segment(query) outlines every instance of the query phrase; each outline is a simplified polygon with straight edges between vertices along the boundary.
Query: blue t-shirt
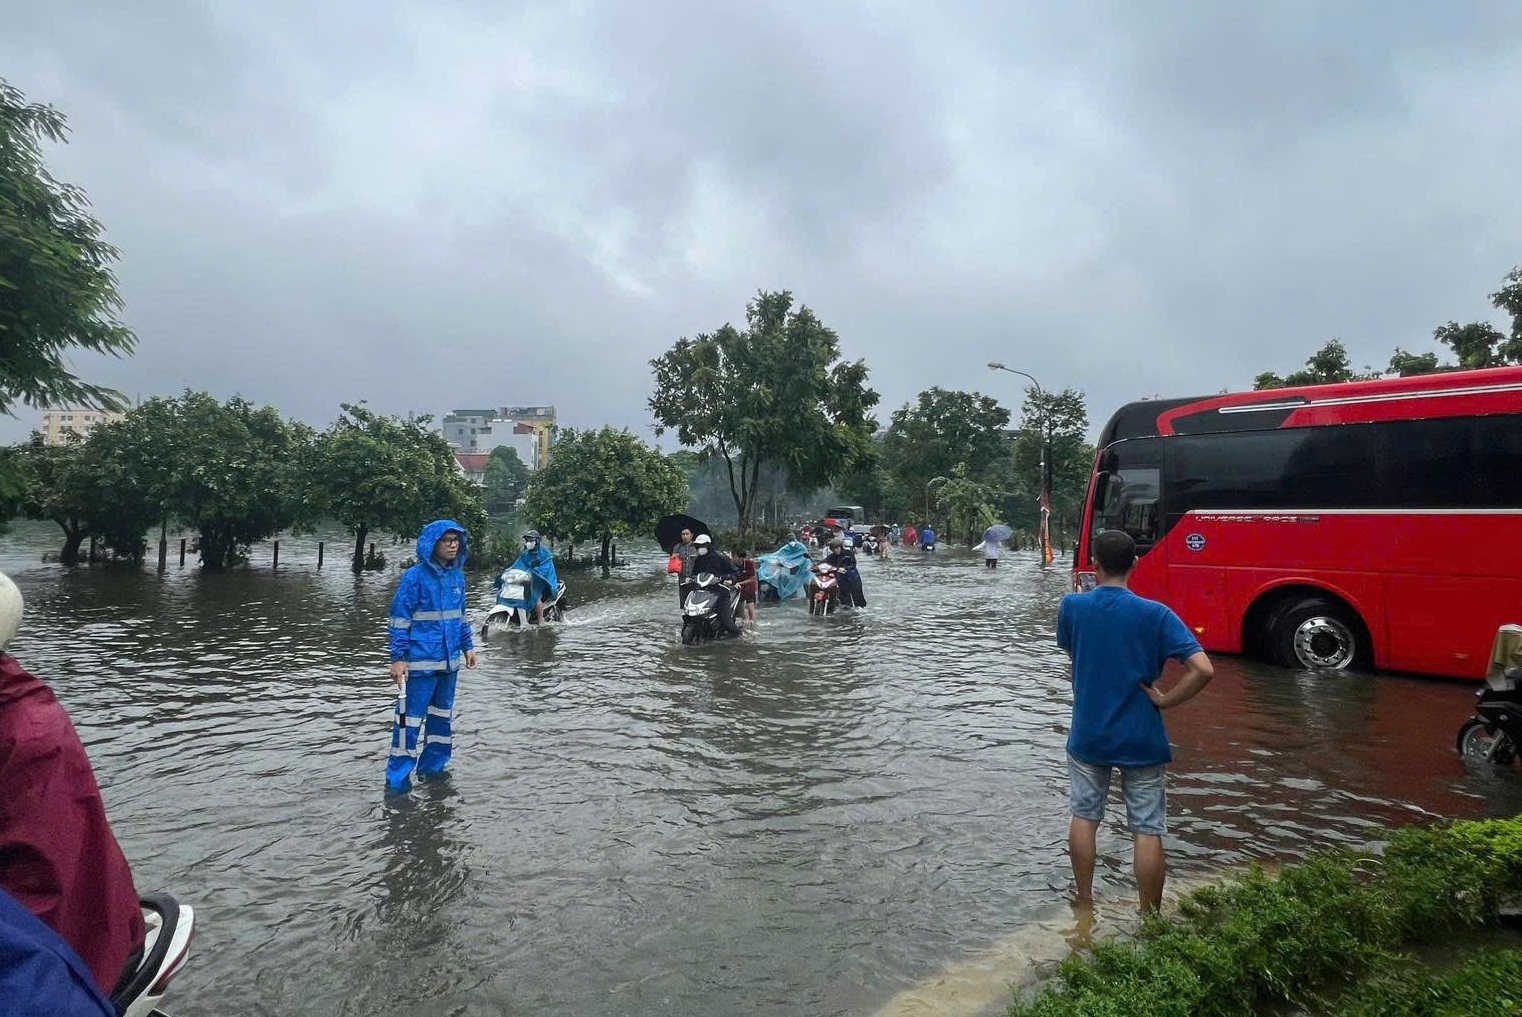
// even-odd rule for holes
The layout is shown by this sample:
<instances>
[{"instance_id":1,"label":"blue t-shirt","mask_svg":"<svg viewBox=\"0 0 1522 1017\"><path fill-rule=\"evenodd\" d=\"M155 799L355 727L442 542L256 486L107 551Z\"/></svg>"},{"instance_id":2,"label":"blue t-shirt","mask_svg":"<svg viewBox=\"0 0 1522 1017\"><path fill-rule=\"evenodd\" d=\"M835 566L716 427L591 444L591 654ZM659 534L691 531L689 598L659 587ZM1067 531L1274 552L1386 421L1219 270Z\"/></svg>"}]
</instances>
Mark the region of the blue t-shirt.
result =
<instances>
[{"instance_id":1,"label":"blue t-shirt","mask_svg":"<svg viewBox=\"0 0 1522 1017\"><path fill-rule=\"evenodd\" d=\"M1171 761L1171 753L1161 713L1138 685L1155 683L1168 659L1184 660L1203 649L1181 620L1167 605L1137 596L1126 588L1101 586L1091 591L1064 597L1058 611L1057 644L1069 653L1073 664L1074 707L1067 750L1075 758L1093 766L1146 767Z\"/></svg>"}]
</instances>

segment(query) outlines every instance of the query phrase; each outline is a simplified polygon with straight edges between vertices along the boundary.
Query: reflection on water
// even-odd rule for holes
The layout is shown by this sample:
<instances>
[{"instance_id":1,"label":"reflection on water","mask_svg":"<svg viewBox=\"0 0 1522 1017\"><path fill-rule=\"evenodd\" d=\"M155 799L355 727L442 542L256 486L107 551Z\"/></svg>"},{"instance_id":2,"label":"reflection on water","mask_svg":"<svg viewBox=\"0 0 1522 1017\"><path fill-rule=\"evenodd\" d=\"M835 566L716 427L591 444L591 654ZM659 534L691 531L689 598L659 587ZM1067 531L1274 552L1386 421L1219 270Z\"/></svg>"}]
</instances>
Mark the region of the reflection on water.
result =
<instances>
[{"instance_id":1,"label":"reflection on water","mask_svg":"<svg viewBox=\"0 0 1522 1017\"><path fill-rule=\"evenodd\" d=\"M280 570L65 571L39 561L54 539L46 528L20 527L0 544L0 565L16 577L30 608L15 655L60 690L95 758L112 816L143 889L166 888L195 904L202 922L192 963L175 987L173 1011L185 1014L869 1014L953 964L1062 950L1072 915L1051 925L1067 890L1064 744L1070 695L1051 629L1067 576L1015 554L992 574L967 552L864 563L869 610L812 619L797 605L762 609L760 628L734 643L680 647L672 593L654 551L609 581L573 573L574 608L566 625L504 637L461 682L453 780L420 785L409 799L385 799L382 776L394 689L384 674L384 618L398 572L354 577L341 567L316 570L310 543L285 541ZM1370 838L1377 827L1440 815L1514 814L1522 804L1517 777L1466 773L1451 743L1472 702L1471 686L1393 677L1301 675L1227 658L1201 698L1168 715L1177 758L1171 793L1171 858L1179 878ZM1130 900L1128 839L1113 811L1100 842L1100 902ZM488 576L473 591L479 610L491 602Z\"/></svg>"}]
</instances>

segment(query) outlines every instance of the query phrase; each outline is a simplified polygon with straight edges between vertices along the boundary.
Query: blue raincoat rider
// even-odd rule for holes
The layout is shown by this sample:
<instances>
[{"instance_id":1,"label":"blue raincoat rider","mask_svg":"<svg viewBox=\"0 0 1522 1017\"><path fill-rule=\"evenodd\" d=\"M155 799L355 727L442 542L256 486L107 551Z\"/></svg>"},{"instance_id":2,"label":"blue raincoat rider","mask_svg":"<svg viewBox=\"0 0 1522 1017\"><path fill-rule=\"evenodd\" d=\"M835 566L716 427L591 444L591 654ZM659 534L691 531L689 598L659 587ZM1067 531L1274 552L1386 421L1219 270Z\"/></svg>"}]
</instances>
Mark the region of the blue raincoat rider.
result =
<instances>
[{"instance_id":1,"label":"blue raincoat rider","mask_svg":"<svg viewBox=\"0 0 1522 1017\"><path fill-rule=\"evenodd\" d=\"M0 997L6 1001L5 1013L14 1017L116 1017L117 1010L100 991L89 968L60 936L8 893L0 888Z\"/></svg>"},{"instance_id":2,"label":"blue raincoat rider","mask_svg":"<svg viewBox=\"0 0 1522 1017\"><path fill-rule=\"evenodd\" d=\"M547 603L553 603L559 588L558 577L551 552L542 546L540 534L535 530L528 530L522 537L524 550L509 568L524 570L533 576L531 595L537 621L542 624ZM499 593L504 582L500 574L494 584Z\"/></svg>"},{"instance_id":3,"label":"blue raincoat rider","mask_svg":"<svg viewBox=\"0 0 1522 1017\"><path fill-rule=\"evenodd\" d=\"M418 563L406 572L393 600L388 622L391 676L400 688L386 776L388 790L406 792L415 769L419 776L439 775L451 758L453 710L459 667L473 668L478 664L472 632L466 620L466 583L463 571L468 549L468 535L462 526L451 520L436 520L425 527L417 542Z\"/></svg>"}]
</instances>

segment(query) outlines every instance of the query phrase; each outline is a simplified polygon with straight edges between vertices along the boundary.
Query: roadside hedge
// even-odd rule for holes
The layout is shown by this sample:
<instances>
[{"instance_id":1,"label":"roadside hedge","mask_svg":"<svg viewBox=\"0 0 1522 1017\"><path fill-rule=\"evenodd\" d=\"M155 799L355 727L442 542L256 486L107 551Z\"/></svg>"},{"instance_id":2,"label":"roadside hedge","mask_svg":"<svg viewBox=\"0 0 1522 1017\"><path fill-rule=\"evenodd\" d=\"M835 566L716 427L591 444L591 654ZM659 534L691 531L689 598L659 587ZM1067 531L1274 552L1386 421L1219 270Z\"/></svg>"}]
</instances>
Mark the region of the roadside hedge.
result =
<instances>
[{"instance_id":1,"label":"roadside hedge","mask_svg":"<svg viewBox=\"0 0 1522 1017\"><path fill-rule=\"evenodd\" d=\"M1334 852L1316 855L1271 877L1255 866L1244 876L1196 891L1182 901L1177 919L1149 918L1136 942L1099 945L1090 956L1072 958L1061 966L1057 979L1029 1000L1015 1003L1010 1017L1117 1017L1141 1013L1155 1017L1247 1017L1288 1003L1323 1011L1347 986L1378 979L1410 965L1401 952L1460 930L1497 925L1502 902L1522 898L1522 818L1409 828L1393 833L1383 853ZM1397 1015L1430 1011L1389 1009L1379 1012ZM1406 998L1392 987L1385 999Z\"/></svg>"}]
</instances>

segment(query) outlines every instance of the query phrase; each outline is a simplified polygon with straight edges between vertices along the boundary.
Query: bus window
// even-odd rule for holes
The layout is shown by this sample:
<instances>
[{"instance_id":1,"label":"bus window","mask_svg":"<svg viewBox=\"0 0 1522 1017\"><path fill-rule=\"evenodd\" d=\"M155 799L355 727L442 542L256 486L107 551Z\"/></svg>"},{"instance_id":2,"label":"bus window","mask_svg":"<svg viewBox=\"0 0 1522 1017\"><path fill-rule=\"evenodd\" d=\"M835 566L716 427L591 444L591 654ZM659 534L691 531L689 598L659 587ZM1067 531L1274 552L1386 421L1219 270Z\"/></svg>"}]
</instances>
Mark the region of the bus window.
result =
<instances>
[{"instance_id":1,"label":"bus window","mask_svg":"<svg viewBox=\"0 0 1522 1017\"><path fill-rule=\"evenodd\" d=\"M1485 506L1499 508L1522 508L1522 415L1498 415L1473 418L1474 444L1481 481L1480 503Z\"/></svg>"},{"instance_id":2,"label":"bus window","mask_svg":"<svg viewBox=\"0 0 1522 1017\"><path fill-rule=\"evenodd\" d=\"M1145 554L1158 538L1158 499L1161 471L1155 467L1131 467L1100 475L1093 520L1094 534L1107 529L1125 530L1136 541L1138 555Z\"/></svg>"}]
</instances>

